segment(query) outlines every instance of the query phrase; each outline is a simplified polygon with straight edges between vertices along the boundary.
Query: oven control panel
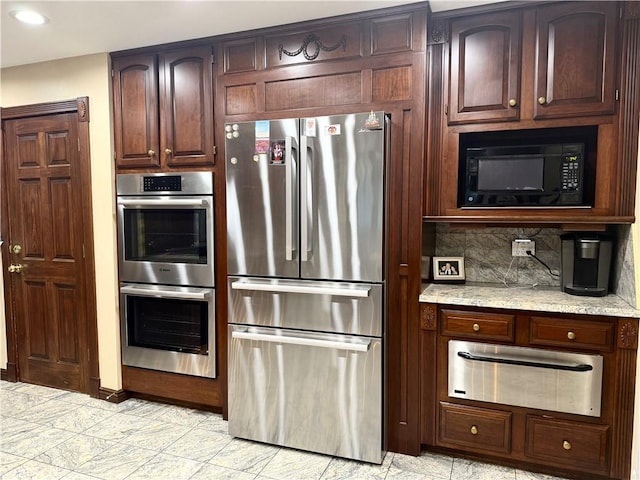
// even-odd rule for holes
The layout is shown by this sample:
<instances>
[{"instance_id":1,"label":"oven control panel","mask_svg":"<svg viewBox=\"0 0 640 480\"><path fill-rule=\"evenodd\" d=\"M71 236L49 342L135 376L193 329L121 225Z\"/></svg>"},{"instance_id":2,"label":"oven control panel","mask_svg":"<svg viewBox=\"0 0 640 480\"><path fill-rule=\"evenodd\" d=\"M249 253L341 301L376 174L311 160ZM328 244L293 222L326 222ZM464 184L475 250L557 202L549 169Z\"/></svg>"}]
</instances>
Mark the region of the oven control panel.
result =
<instances>
[{"instance_id":1,"label":"oven control panel","mask_svg":"<svg viewBox=\"0 0 640 480\"><path fill-rule=\"evenodd\" d=\"M143 176L142 191L147 192L166 192L181 191L182 189L181 175L174 175L170 176L166 176Z\"/></svg>"},{"instance_id":2,"label":"oven control panel","mask_svg":"<svg viewBox=\"0 0 640 480\"><path fill-rule=\"evenodd\" d=\"M158 173L136 174L121 174L117 175L117 196L169 196L178 195L182 196L189 195L213 195L213 177L211 172L183 172L174 174Z\"/></svg>"}]
</instances>

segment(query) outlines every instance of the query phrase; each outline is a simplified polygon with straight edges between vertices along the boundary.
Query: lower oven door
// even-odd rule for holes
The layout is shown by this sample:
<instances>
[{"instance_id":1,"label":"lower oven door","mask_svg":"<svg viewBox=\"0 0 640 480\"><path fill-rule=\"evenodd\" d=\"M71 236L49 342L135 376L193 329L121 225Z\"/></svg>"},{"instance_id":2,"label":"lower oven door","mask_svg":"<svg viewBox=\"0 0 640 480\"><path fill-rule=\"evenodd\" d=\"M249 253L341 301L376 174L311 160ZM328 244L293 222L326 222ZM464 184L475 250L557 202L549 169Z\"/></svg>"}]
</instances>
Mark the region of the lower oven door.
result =
<instances>
[{"instance_id":1,"label":"lower oven door","mask_svg":"<svg viewBox=\"0 0 640 480\"><path fill-rule=\"evenodd\" d=\"M122 362L125 365L204 377L215 378L215 301L213 289L139 284L122 284L120 290Z\"/></svg>"},{"instance_id":2,"label":"lower oven door","mask_svg":"<svg viewBox=\"0 0 640 480\"><path fill-rule=\"evenodd\" d=\"M229 353L228 400L229 434L239 437L326 454L378 463L382 462L382 339L378 338L314 333L272 328L229 325L230 348Z\"/></svg>"},{"instance_id":3,"label":"lower oven door","mask_svg":"<svg viewBox=\"0 0 640 480\"><path fill-rule=\"evenodd\" d=\"M450 340L448 344L448 395L452 397L589 416L599 417L601 410L602 374L603 362L602 356L544 350L539 349Z\"/></svg>"}]
</instances>

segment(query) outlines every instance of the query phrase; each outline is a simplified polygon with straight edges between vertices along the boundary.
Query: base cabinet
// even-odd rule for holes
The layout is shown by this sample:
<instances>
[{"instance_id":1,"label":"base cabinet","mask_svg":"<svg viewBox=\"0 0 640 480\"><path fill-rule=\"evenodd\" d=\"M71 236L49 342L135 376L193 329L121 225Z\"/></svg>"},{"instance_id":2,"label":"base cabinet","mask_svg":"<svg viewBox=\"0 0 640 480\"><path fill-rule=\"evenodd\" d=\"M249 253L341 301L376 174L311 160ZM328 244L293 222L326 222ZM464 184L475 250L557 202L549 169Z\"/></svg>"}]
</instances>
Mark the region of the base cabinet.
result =
<instances>
[{"instance_id":1,"label":"base cabinet","mask_svg":"<svg viewBox=\"0 0 640 480\"><path fill-rule=\"evenodd\" d=\"M511 452L511 413L489 409L466 406L445 402L440 402L440 415L439 442L443 445L449 445L455 448L461 445L465 445L480 450L507 453Z\"/></svg>"},{"instance_id":2,"label":"base cabinet","mask_svg":"<svg viewBox=\"0 0 640 480\"><path fill-rule=\"evenodd\" d=\"M553 475L586 479L630 479L632 434L624 425L632 425L635 388L635 369L638 327L638 319L495 309L449 305L421 304L422 420L421 444L428 450L442 451L521 467ZM525 347L522 351L542 350L530 362L550 356L559 358L553 367L562 366L561 358L597 357L602 359L602 385L599 417L563 410L568 398L543 404L546 410L519 405L498 403L503 385L496 388L494 400L450 397L449 374L450 349L461 343L453 340L483 344L490 347L483 361L515 362L521 358L504 359L500 356L514 347ZM463 371L469 382L482 382L480 367L471 365ZM585 369L588 365L566 364L567 368ZM453 388L460 388L456 380ZM542 366L547 371L552 367Z\"/></svg>"},{"instance_id":3,"label":"base cabinet","mask_svg":"<svg viewBox=\"0 0 640 480\"><path fill-rule=\"evenodd\" d=\"M609 429L609 425L595 425L572 421L565 421L540 417L531 415L526 417L526 430L525 455L533 459L539 459L547 463L556 462L560 467L570 465L572 469L588 472L600 472L605 475L608 471L608 460L607 456L608 446L607 438Z\"/></svg>"}]
</instances>

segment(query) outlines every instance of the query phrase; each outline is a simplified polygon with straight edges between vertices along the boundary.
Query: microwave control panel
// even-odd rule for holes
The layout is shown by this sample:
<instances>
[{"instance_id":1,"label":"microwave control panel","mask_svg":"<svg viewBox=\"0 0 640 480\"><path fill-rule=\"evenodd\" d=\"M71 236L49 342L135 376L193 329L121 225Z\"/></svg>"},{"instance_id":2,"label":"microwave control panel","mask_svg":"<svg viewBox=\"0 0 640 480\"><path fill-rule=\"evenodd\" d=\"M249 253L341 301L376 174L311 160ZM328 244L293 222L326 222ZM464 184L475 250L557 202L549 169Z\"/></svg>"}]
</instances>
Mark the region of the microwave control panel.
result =
<instances>
[{"instance_id":1,"label":"microwave control panel","mask_svg":"<svg viewBox=\"0 0 640 480\"><path fill-rule=\"evenodd\" d=\"M563 154L562 168L561 172L562 184L562 191L574 191L579 190L581 178L581 168L580 155L573 153L569 153L567 154Z\"/></svg>"}]
</instances>

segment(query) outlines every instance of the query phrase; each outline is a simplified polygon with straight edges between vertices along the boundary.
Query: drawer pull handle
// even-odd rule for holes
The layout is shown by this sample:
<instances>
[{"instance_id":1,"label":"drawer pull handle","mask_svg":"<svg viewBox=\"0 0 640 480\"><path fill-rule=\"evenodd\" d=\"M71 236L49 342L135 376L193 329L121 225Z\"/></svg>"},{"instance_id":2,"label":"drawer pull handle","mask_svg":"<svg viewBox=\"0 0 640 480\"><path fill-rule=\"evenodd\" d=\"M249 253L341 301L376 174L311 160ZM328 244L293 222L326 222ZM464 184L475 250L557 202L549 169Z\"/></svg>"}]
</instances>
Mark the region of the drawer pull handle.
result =
<instances>
[{"instance_id":1,"label":"drawer pull handle","mask_svg":"<svg viewBox=\"0 0 640 480\"><path fill-rule=\"evenodd\" d=\"M572 446L570 442L566 440L564 440L562 445L564 450L571 450Z\"/></svg>"},{"instance_id":2,"label":"drawer pull handle","mask_svg":"<svg viewBox=\"0 0 640 480\"><path fill-rule=\"evenodd\" d=\"M473 425L473 427L472 425L470 431L472 435L476 435L478 434L478 430L477 426Z\"/></svg>"},{"instance_id":3,"label":"drawer pull handle","mask_svg":"<svg viewBox=\"0 0 640 480\"><path fill-rule=\"evenodd\" d=\"M593 366L589 364L559 363L550 363L534 361L527 359L520 360L508 357L504 357L484 355L479 355L464 351L458 351L456 356L472 361L485 362L520 366L542 368L578 372L588 372L593 370Z\"/></svg>"},{"instance_id":4,"label":"drawer pull handle","mask_svg":"<svg viewBox=\"0 0 640 480\"><path fill-rule=\"evenodd\" d=\"M576 338L576 334L572 331L569 331L567 334L567 338L570 340L574 340Z\"/></svg>"},{"instance_id":5,"label":"drawer pull handle","mask_svg":"<svg viewBox=\"0 0 640 480\"><path fill-rule=\"evenodd\" d=\"M472 327L472 328L474 332L478 332L480 329L480 325L478 323L474 323Z\"/></svg>"}]
</instances>

